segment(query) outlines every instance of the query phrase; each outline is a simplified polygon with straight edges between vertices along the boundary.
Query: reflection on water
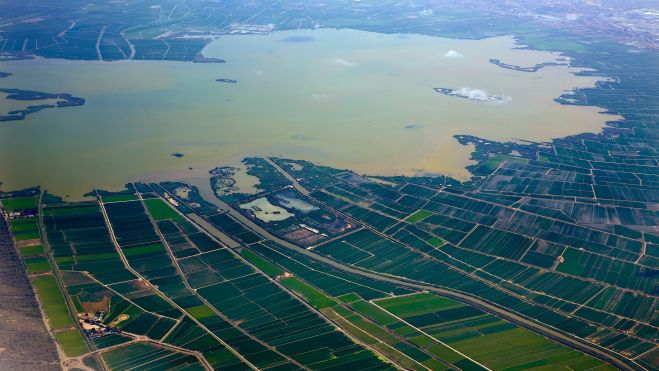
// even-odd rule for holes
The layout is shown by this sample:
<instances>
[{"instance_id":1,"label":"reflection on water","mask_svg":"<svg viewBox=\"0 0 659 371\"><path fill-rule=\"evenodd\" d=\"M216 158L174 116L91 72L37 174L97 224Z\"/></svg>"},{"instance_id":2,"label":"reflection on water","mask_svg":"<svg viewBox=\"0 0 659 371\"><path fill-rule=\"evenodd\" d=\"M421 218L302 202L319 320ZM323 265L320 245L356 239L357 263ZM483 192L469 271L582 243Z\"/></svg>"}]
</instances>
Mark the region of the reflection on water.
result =
<instances>
[{"instance_id":1,"label":"reflection on water","mask_svg":"<svg viewBox=\"0 0 659 371\"><path fill-rule=\"evenodd\" d=\"M470 148L458 144L451 136L455 134L471 134L494 139L518 138L540 140L587 131L597 131L610 116L599 114L596 107L561 106L552 99L577 86L593 86L595 77L575 77L567 66L550 66L532 74L504 69L487 62L491 57L524 67L557 59L557 54L517 49L511 36L480 40L457 40L417 36L386 35L349 30L306 30L247 36L225 36L211 43L204 52L207 57L226 58L227 64L204 64L124 61L111 63L46 60L41 59L0 63L0 69L15 75L0 82L0 86L51 92L67 92L87 99L86 106L51 110L35 114L24 121L0 124L0 177L4 190L40 184L52 192L77 198L93 187L117 189L130 179L167 174L204 180L210 167L235 162L245 155L273 155L305 159L332 166L376 174L442 173L465 178ZM501 104L449 97L432 91L434 87L479 89L493 95L510 97ZM235 85L215 81L221 78L238 80ZM186 155L180 159L170 155L177 151Z\"/></svg>"}]
</instances>

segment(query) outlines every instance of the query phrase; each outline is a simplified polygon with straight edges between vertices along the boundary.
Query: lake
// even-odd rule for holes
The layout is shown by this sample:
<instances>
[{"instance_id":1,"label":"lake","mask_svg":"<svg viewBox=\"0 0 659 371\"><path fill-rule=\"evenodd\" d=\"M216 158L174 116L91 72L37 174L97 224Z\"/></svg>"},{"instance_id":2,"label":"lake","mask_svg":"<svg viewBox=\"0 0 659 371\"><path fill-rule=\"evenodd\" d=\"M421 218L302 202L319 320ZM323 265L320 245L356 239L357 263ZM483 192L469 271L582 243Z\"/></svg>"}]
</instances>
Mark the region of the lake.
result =
<instances>
[{"instance_id":1,"label":"lake","mask_svg":"<svg viewBox=\"0 0 659 371\"><path fill-rule=\"evenodd\" d=\"M227 64L202 64L150 61L92 62L38 59L0 63L0 70L15 74L0 81L0 87L70 94L88 99L86 106L43 110L22 121L0 123L0 179L3 191L40 184L53 193L77 199L94 187L117 190L130 180L169 177L204 182L208 168L236 163L244 156L271 155L302 159L365 173L386 175L445 174L464 179L471 147L458 145L452 135L469 134L497 140L521 139L540 140L584 132L597 132L612 116L599 113L599 108L560 105L552 100L567 90L595 85L596 78L574 76L577 69L566 66L550 66L533 73L504 69L488 62L491 57L523 67L557 60L559 54L521 49L510 36L478 40L460 40L411 35L387 35L351 30L324 29L277 32L266 35L223 36L205 47L204 56L226 59ZM501 102L485 102L434 93L435 86L501 96ZM17 103L1 99L0 113L16 108ZM215 81L218 79L238 80L235 84ZM176 152L185 154L181 159L170 155Z\"/></svg>"}]
</instances>

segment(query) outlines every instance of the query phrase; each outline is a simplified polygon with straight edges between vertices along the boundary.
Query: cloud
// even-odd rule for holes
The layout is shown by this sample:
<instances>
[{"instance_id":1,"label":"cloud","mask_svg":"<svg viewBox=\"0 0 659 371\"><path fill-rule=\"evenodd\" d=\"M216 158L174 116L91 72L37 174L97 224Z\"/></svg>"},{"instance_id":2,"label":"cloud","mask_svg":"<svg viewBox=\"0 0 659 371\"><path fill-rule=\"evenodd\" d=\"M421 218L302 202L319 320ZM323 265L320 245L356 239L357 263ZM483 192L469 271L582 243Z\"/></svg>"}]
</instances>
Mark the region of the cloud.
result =
<instances>
[{"instance_id":1,"label":"cloud","mask_svg":"<svg viewBox=\"0 0 659 371\"><path fill-rule=\"evenodd\" d=\"M341 58L337 58L333 60L334 63L349 67L353 67L357 66L357 64L353 62L351 62Z\"/></svg>"},{"instance_id":2,"label":"cloud","mask_svg":"<svg viewBox=\"0 0 659 371\"><path fill-rule=\"evenodd\" d=\"M471 100L483 101L487 101L495 103L505 103L509 102L513 99L508 96L490 95L487 90L481 89L477 89L466 87L462 87L462 88L455 90L453 94L459 96L467 98Z\"/></svg>"},{"instance_id":3,"label":"cloud","mask_svg":"<svg viewBox=\"0 0 659 371\"><path fill-rule=\"evenodd\" d=\"M464 57L463 54L460 53L454 50L450 50L443 55L447 58L460 59Z\"/></svg>"},{"instance_id":4,"label":"cloud","mask_svg":"<svg viewBox=\"0 0 659 371\"><path fill-rule=\"evenodd\" d=\"M566 20L571 21L575 21L581 18L580 14L574 13L570 13L566 14Z\"/></svg>"},{"instance_id":5,"label":"cloud","mask_svg":"<svg viewBox=\"0 0 659 371\"><path fill-rule=\"evenodd\" d=\"M490 96L486 90L480 89L476 89L465 87L463 87L455 91L456 94L467 97L468 98L474 100L483 100L483 101L487 100Z\"/></svg>"}]
</instances>

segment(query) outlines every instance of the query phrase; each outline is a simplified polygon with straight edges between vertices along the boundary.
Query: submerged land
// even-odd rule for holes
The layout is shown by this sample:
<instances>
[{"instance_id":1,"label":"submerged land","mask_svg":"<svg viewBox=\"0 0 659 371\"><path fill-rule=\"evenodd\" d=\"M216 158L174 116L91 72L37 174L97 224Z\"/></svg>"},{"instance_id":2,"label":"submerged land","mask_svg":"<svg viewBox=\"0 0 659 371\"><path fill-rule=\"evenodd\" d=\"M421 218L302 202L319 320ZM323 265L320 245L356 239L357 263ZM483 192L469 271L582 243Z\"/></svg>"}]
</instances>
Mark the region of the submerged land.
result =
<instances>
[{"instance_id":1,"label":"submerged land","mask_svg":"<svg viewBox=\"0 0 659 371\"><path fill-rule=\"evenodd\" d=\"M0 206L9 230L0 229L0 247L6 250L5 269L23 286L26 308L3 302L0 308L26 320L0 337L0 368L130 369L224 369L597 370L653 370L659 368L659 270L658 69L650 9L637 14L622 5L551 4L518 11L526 2L466 2L461 8L439 2L346 2L316 3L204 2L168 3L120 2L111 8L79 7L64 1L62 14L36 7L13 6L0 24L2 57L1 69L14 74L1 82L23 91L66 91L86 98L89 104L65 110L48 110L0 127ZM233 76L241 82L227 90L217 86L216 76ZM39 37L24 37L22 27L42 26ZM132 15L118 26L116 10ZM103 77L101 84L86 84L90 76Z\"/></svg>"}]
</instances>

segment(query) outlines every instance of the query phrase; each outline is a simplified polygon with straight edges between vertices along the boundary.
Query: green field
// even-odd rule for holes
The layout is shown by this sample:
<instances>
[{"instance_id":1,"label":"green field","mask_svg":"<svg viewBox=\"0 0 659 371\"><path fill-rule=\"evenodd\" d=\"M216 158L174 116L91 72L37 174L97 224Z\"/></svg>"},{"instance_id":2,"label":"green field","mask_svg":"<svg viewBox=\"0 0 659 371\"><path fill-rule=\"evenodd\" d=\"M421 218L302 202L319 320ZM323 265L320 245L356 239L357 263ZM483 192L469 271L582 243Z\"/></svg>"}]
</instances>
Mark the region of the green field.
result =
<instances>
[{"instance_id":1,"label":"green field","mask_svg":"<svg viewBox=\"0 0 659 371\"><path fill-rule=\"evenodd\" d=\"M338 324L347 332L360 341L370 346L403 368L410 370L425 370L429 367L434 370L444 370L449 368L437 361L431 363L433 360L427 357L420 362L406 354L401 350L397 349L396 346L400 348L401 343L401 339L393 335L383 328L376 325L348 309L344 306L337 306L330 308L322 309L322 313Z\"/></svg>"},{"instance_id":2,"label":"green field","mask_svg":"<svg viewBox=\"0 0 659 371\"><path fill-rule=\"evenodd\" d=\"M9 212L26 209L32 209L36 208L37 201L37 197L33 196L28 196L26 197L19 197L4 199L0 200L0 202L5 210Z\"/></svg>"},{"instance_id":3,"label":"green field","mask_svg":"<svg viewBox=\"0 0 659 371\"><path fill-rule=\"evenodd\" d=\"M181 217L180 215L161 199L157 198L153 199L148 199L144 201L146 205L149 212L155 220L173 219Z\"/></svg>"},{"instance_id":4,"label":"green field","mask_svg":"<svg viewBox=\"0 0 659 371\"><path fill-rule=\"evenodd\" d=\"M51 267L49 261L44 257L39 256L39 257L28 258L24 259L25 265L26 263L27 270L29 274L35 274L47 272L51 271Z\"/></svg>"},{"instance_id":5,"label":"green field","mask_svg":"<svg viewBox=\"0 0 659 371\"><path fill-rule=\"evenodd\" d=\"M556 270L562 272L575 275L581 275L585 268L580 264L580 259L583 254L581 251L573 249L568 248L563 252L562 256L564 261L557 266Z\"/></svg>"},{"instance_id":6,"label":"green field","mask_svg":"<svg viewBox=\"0 0 659 371\"><path fill-rule=\"evenodd\" d=\"M428 211L424 210L419 210L414 213L408 216L405 220L411 223L415 223L432 215L432 213Z\"/></svg>"},{"instance_id":7,"label":"green field","mask_svg":"<svg viewBox=\"0 0 659 371\"><path fill-rule=\"evenodd\" d=\"M359 300L361 300L361 298L358 294L354 293L349 293L337 297L341 302L346 303L350 303Z\"/></svg>"},{"instance_id":8,"label":"green field","mask_svg":"<svg viewBox=\"0 0 659 371\"><path fill-rule=\"evenodd\" d=\"M56 333L55 336L57 342L61 347L65 354L69 357L76 357L84 354L89 351L88 347L81 335L77 330L72 330Z\"/></svg>"},{"instance_id":9,"label":"green field","mask_svg":"<svg viewBox=\"0 0 659 371\"><path fill-rule=\"evenodd\" d=\"M562 369L566 370L611 369L608 365L594 358L549 340L544 337L488 314L455 301L428 294L417 294L406 296L376 300L377 305L398 316L433 337L445 343L491 369L509 369L514 370L531 368Z\"/></svg>"},{"instance_id":10,"label":"green field","mask_svg":"<svg viewBox=\"0 0 659 371\"><path fill-rule=\"evenodd\" d=\"M40 255L44 253L44 250L42 245L33 245L31 246L27 246L21 247L19 248L19 252L22 257L26 257Z\"/></svg>"},{"instance_id":11,"label":"green field","mask_svg":"<svg viewBox=\"0 0 659 371\"><path fill-rule=\"evenodd\" d=\"M164 252L166 247L160 243L154 243L156 244L151 244L134 247L130 247L122 250L125 256L127 257L158 252Z\"/></svg>"},{"instance_id":12,"label":"green field","mask_svg":"<svg viewBox=\"0 0 659 371\"><path fill-rule=\"evenodd\" d=\"M74 325L69 312L64 298L54 277L50 275L38 276L33 278L33 282L37 292L38 296L50 323L54 329L58 329L70 327Z\"/></svg>"},{"instance_id":13,"label":"green field","mask_svg":"<svg viewBox=\"0 0 659 371\"><path fill-rule=\"evenodd\" d=\"M506 161L516 163L526 163L529 161L522 158L511 156L497 154L481 164L479 165L489 171L493 171L502 164L502 163Z\"/></svg>"},{"instance_id":14,"label":"green field","mask_svg":"<svg viewBox=\"0 0 659 371\"><path fill-rule=\"evenodd\" d=\"M271 277L275 277L284 273L282 269L266 260L261 257L253 252L244 248L240 250L240 254L247 260L252 264L265 273Z\"/></svg>"},{"instance_id":15,"label":"green field","mask_svg":"<svg viewBox=\"0 0 659 371\"><path fill-rule=\"evenodd\" d=\"M16 241L38 239L40 238L40 236L36 218L28 218L24 219L13 219L10 221L11 227L12 232Z\"/></svg>"},{"instance_id":16,"label":"green field","mask_svg":"<svg viewBox=\"0 0 659 371\"><path fill-rule=\"evenodd\" d=\"M206 305L202 304L194 307L188 308L185 309L188 314L194 318L198 320L203 320L203 319L212 317L216 316L215 312L209 307Z\"/></svg>"},{"instance_id":17,"label":"green field","mask_svg":"<svg viewBox=\"0 0 659 371\"><path fill-rule=\"evenodd\" d=\"M365 331L402 352L421 364L432 369L448 369L449 364L463 369L476 370L484 370L480 366L448 346L425 334L409 324L404 322L371 302L361 300L350 304L349 307L364 318L355 320L354 316L345 317Z\"/></svg>"},{"instance_id":18,"label":"green field","mask_svg":"<svg viewBox=\"0 0 659 371\"><path fill-rule=\"evenodd\" d=\"M170 350L171 349L144 343L133 343L107 351L102 353L102 359L109 369L114 370L145 369L158 370L185 370L189 371L198 370L205 370L196 357Z\"/></svg>"},{"instance_id":19,"label":"green field","mask_svg":"<svg viewBox=\"0 0 659 371\"><path fill-rule=\"evenodd\" d=\"M446 243L443 239L442 239L438 237L434 236L425 241L428 243L428 244L434 247L438 247Z\"/></svg>"},{"instance_id":20,"label":"green field","mask_svg":"<svg viewBox=\"0 0 659 371\"><path fill-rule=\"evenodd\" d=\"M323 293L304 282L295 277L289 277L279 281L283 286L300 295L310 304L316 308L320 309L333 306L337 304L334 300L330 298Z\"/></svg>"}]
</instances>

